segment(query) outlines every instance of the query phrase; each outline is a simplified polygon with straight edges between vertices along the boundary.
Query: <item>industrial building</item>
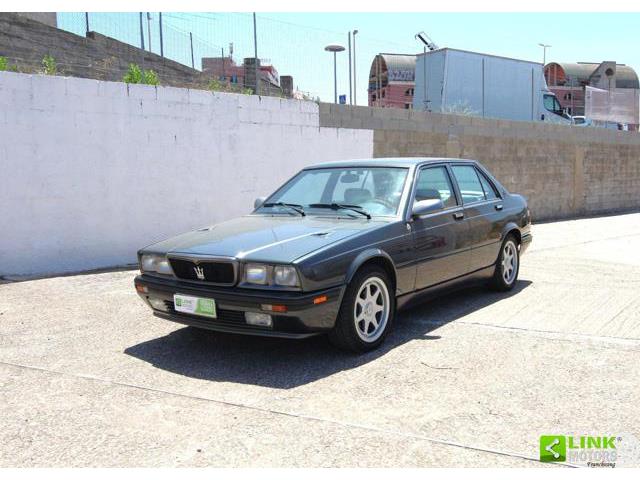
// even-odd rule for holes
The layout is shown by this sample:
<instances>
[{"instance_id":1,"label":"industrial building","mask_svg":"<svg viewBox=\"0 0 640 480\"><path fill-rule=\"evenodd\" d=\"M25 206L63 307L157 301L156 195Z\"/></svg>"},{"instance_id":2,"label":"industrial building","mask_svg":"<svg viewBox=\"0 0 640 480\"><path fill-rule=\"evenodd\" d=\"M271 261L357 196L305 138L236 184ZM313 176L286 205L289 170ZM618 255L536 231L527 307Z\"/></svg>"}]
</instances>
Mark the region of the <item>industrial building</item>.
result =
<instances>
[{"instance_id":1,"label":"industrial building","mask_svg":"<svg viewBox=\"0 0 640 480\"><path fill-rule=\"evenodd\" d=\"M638 92L640 87L638 77L634 69L629 66L611 61L606 61L599 63L578 62L574 63L551 62L544 67L545 78L549 89L555 93L563 108L572 116L585 116L597 121L618 123L628 125L630 129L637 130L638 120Z\"/></svg>"},{"instance_id":2,"label":"industrial building","mask_svg":"<svg viewBox=\"0 0 640 480\"><path fill-rule=\"evenodd\" d=\"M375 56L370 69L368 93L368 106L409 109L412 108L415 83L415 77L416 55L410 54L381 53Z\"/></svg>"},{"instance_id":3,"label":"industrial building","mask_svg":"<svg viewBox=\"0 0 640 480\"><path fill-rule=\"evenodd\" d=\"M255 88L256 83L255 78L256 71L254 58L245 58L242 65L238 65L230 55L223 57L206 57L202 58L202 69L203 73L225 83L251 89ZM258 72L260 79L260 93L263 95L279 95L284 93L287 96L291 96L292 85L292 81L291 77L283 78L285 84L281 85L281 78L273 65L262 65L260 59L258 59Z\"/></svg>"}]
</instances>

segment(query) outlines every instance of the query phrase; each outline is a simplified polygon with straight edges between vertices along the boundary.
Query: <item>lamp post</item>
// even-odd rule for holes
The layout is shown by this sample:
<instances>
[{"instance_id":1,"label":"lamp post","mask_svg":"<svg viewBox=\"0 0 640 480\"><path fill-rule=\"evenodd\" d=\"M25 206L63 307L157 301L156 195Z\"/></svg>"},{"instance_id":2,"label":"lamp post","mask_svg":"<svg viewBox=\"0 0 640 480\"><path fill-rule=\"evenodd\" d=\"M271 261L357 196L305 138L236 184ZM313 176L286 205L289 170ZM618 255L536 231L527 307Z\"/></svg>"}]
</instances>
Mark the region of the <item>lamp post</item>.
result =
<instances>
[{"instance_id":1,"label":"lamp post","mask_svg":"<svg viewBox=\"0 0 640 480\"><path fill-rule=\"evenodd\" d=\"M353 37L353 104L357 106L357 96L356 91L357 93L356 71L356 34L358 33L358 29L354 30L352 35Z\"/></svg>"},{"instance_id":2,"label":"lamp post","mask_svg":"<svg viewBox=\"0 0 640 480\"><path fill-rule=\"evenodd\" d=\"M551 48L551 45L540 43L538 45L543 48L543 66L546 65L546 50L547 48Z\"/></svg>"},{"instance_id":3,"label":"lamp post","mask_svg":"<svg viewBox=\"0 0 640 480\"><path fill-rule=\"evenodd\" d=\"M336 54L345 50L345 47L336 44L332 44L325 47L325 51L333 52L334 62L334 103L337 103L337 61Z\"/></svg>"}]
</instances>

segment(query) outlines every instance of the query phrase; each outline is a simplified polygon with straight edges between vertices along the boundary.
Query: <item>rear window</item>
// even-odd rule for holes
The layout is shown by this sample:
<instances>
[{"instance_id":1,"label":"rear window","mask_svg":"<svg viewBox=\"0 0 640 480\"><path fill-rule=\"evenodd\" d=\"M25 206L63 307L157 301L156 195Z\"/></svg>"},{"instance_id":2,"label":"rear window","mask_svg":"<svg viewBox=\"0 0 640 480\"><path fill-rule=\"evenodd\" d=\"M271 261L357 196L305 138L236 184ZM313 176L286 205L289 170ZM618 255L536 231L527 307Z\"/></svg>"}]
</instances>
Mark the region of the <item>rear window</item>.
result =
<instances>
[{"instance_id":1,"label":"rear window","mask_svg":"<svg viewBox=\"0 0 640 480\"><path fill-rule=\"evenodd\" d=\"M488 200L492 200L498 198L498 193L493 185L484 174L482 171L477 171L482 186L484 191L485 197Z\"/></svg>"}]
</instances>

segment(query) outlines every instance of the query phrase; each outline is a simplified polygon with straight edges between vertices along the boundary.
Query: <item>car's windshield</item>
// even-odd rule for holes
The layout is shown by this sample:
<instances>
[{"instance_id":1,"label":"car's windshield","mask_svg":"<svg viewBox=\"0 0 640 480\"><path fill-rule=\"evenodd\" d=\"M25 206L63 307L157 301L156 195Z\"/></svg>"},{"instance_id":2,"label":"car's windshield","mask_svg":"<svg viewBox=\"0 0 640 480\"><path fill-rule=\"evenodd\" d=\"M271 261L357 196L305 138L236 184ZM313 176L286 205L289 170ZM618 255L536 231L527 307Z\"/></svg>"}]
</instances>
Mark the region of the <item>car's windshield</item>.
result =
<instances>
[{"instance_id":1,"label":"car's windshield","mask_svg":"<svg viewBox=\"0 0 640 480\"><path fill-rule=\"evenodd\" d=\"M388 167L364 167L352 168L344 167L342 168L327 168L303 170L272 195L258 211L262 212L287 211L283 204L295 205L303 208L306 213L327 213L331 207L334 214L349 215L358 215L342 206L357 207L371 215L392 216L397 214L398 209L408 170L404 168Z\"/></svg>"}]
</instances>

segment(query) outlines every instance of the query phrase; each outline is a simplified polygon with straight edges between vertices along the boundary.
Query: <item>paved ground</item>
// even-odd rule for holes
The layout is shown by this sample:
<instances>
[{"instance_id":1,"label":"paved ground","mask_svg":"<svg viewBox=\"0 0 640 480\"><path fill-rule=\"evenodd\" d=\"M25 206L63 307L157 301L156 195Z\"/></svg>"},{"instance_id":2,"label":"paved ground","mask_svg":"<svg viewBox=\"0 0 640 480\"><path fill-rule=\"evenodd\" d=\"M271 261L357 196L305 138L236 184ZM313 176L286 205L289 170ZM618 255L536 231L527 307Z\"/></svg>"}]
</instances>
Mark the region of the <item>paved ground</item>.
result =
<instances>
[{"instance_id":1,"label":"paved ground","mask_svg":"<svg viewBox=\"0 0 640 480\"><path fill-rule=\"evenodd\" d=\"M452 295L402 313L385 348L362 357L334 351L323 337L297 342L200 332L154 318L133 292L133 271L63 277L0 285L0 466L432 466L536 466L539 434L617 434L624 431L640 437L640 214L535 225L533 246L523 259L519 285L509 296L476 289Z\"/></svg>"}]
</instances>

